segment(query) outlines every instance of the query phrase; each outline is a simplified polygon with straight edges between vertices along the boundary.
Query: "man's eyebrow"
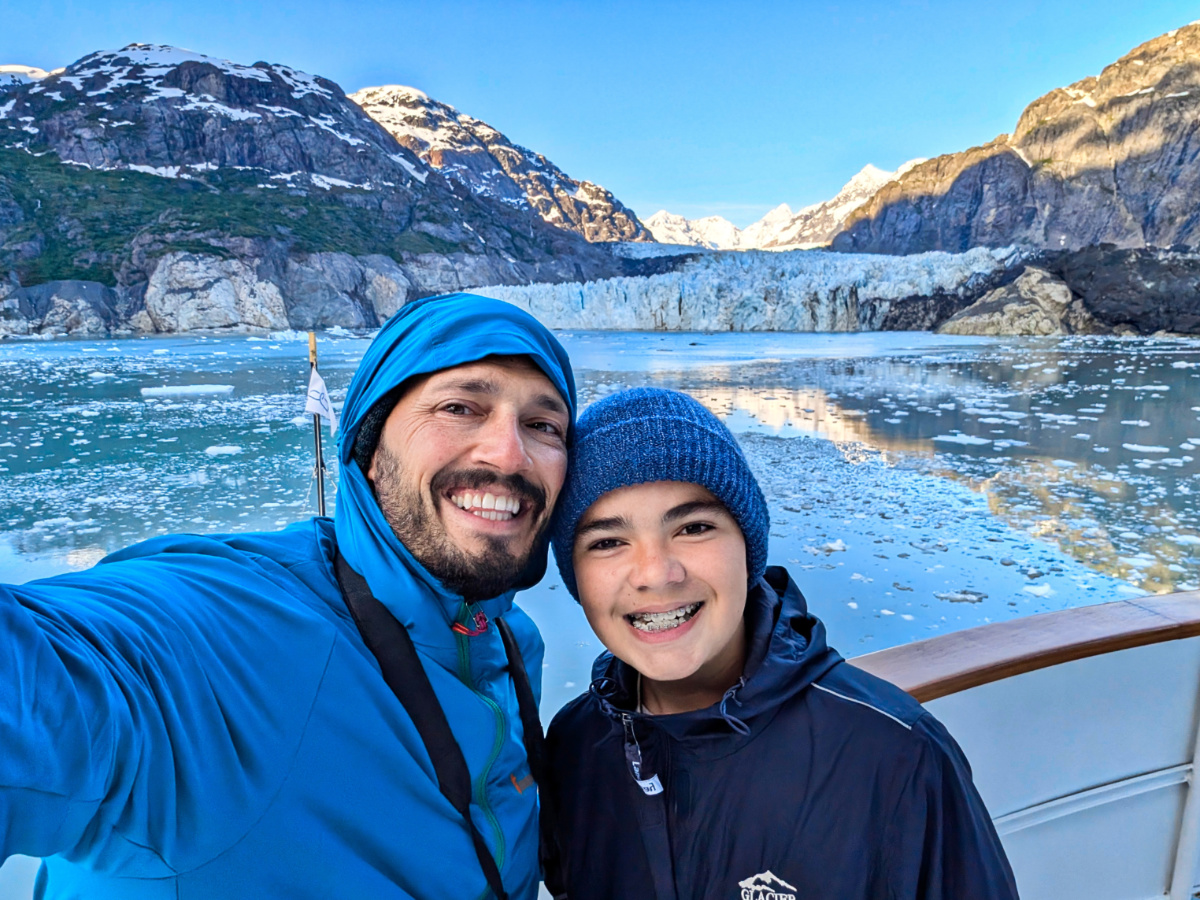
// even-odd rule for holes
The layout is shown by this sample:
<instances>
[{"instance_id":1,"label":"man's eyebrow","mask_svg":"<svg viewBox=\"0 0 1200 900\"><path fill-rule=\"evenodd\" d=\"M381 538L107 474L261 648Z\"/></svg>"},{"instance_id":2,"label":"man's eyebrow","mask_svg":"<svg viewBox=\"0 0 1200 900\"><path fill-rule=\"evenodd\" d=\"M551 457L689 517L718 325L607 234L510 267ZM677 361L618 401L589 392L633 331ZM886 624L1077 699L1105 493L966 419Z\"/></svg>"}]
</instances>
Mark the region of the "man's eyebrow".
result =
<instances>
[{"instance_id":1,"label":"man's eyebrow","mask_svg":"<svg viewBox=\"0 0 1200 900\"><path fill-rule=\"evenodd\" d=\"M484 378L452 381L440 386L439 390L443 392L457 392L495 396L501 392L501 387L497 382ZM568 408L561 398L554 394L548 393L543 393L534 398L533 405L538 408L565 415L568 414Z\"/></svg>"},{"instance_id":2,"label":"man's eyebrow","mask_svg":"<svg viewBox=\"0 0 1200 900\"><path fill-rule=\"evenodd\" d=\"M576 541L591 532L617 530L631 527L629 521L626 517L618 515L589 521L582 524L577 528L575 535Z\"/></svg>"},{"instance_id":3,"label":"man's eyebrow","mask_svg":"<svg viewBox=\"0 0 1200 900\"><path fill-rule=\"evenodd\" d=\"M564 415L568 415L568 409L566 405L557 395L549 394L541 394L534 401L535 406L546 410Z\"/></svg>"},{"instance_id":4,"label":"man's eyebrow","mask_svg":"<svg viewBox=\"0 0 1200 900\"><path fill-rule=\"evenodd\" d=\"M466 393L494 395L500 393L500 386L494 381L483 378L449 382L441 386L441 390L448 391L461 391Z\"/></svg>"},{"instance_id":5,"label":"man's eyebrow","mask_svg":"<svg viewBox=\"0 0 1200 900\"><path fill-rule=\"evenodd\" d=\"M678 505L665 512L661 520L665 523L674 522L700 512L708 512L729 515L727 508L718 500L697 500Z\"/></svg>"}]
</instances>

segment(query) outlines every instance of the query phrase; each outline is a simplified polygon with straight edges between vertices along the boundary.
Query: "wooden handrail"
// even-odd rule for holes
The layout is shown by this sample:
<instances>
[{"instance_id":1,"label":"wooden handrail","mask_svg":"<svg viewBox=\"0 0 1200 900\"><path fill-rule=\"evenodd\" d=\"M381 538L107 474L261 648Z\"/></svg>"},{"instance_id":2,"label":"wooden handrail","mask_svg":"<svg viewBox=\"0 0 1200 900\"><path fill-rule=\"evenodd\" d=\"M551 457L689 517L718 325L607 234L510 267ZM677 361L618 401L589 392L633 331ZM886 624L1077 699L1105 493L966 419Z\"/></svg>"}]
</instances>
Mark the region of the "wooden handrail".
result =
<instances>
[{"instance_id":1,"label":"wooden handrail","mask_svg":"<svg viewBox=\"0 0 1200 900\"><path fill-rule=\"evenodd\" d=\"M951 633L867 654L850 660L852 664L895 684L923 702L1027 672L1104 653L1200 635L1200 591L1146 597L1035 615Z\"/></svg>"}]
</instances>

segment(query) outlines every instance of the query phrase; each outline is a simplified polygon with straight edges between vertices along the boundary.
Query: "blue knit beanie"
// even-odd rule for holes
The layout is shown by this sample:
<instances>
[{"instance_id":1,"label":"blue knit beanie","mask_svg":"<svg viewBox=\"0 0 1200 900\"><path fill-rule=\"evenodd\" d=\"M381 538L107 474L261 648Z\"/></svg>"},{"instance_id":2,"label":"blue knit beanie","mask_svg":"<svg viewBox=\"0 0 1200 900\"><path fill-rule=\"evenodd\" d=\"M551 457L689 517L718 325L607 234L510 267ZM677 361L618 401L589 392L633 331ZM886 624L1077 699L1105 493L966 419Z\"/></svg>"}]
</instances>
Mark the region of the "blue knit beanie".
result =
<instances>
[{"instance_id":1,"label":"blue knit beanie","mask_svg":"<svg viewBox=\"0 0 1200 900\"><path fill-rule=\"evenodd\" d=\"M567 480L557 505L552 530L553 551L564 583L574 598L579 599L572 560L575 531L586 510L603 495L618 488L657 481L673 481L702 485L724 504L739 526L746 544L748 576L753 584L765 571L768 545L769 513L764 496L730 430L714 415L687 394L656 388L636 388L615 393L589 406L577 421Z\"/></svg>"}]
</instances>

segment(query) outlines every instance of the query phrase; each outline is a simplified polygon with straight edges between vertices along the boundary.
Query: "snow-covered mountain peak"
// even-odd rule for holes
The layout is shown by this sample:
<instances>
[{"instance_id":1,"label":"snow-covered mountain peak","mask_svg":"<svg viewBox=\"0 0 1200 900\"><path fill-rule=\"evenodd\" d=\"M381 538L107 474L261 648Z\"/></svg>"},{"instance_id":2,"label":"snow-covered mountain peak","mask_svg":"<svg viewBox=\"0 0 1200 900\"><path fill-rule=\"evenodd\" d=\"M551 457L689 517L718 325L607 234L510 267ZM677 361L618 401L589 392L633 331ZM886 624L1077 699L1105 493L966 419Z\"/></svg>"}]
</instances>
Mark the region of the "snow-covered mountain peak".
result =
<instances>
[{"instance_id":1,"label":"snow-covered mountain peak","mask_svg":"<svg viewBox=\"0 0 1200 900\"><path fill-rule=\"evenodd\" d=\"M892 173L870 164L863 167L829 200L813 204L795 212L785 203L775 207L759 220L741 230L719 217L691 220L662 211L649 218L646 225L659 242L709 247L713 249L758 249L781 250L813 248L826 245L840 230L851 213L866 202L882 187L925 160L916 158L905 163Z\"/></svg>"},{"instance_id":2,"label":"snow-covered mountain peak","mask_svg":"<svg viewBox=\"0 0 1200 900\"><path fill-rule=\"evenodd\" d=\"M442 174L468 187L473 192L516 208L535 211L545 222L582 235L590 241L618 241L647 240L649 235L634 213L601 186L572 178L543 156L509 140L501 131L413 88L400 84L364 88L348 96L405 147Z\"/></svg>"},{"instance_id":3,"label":"snow-covered mountain peak","mask_svg":"<svg viewBox=\"0 0 1200 900\"><path fill-rule=\"evenodd\" d=\"M53 74L60 74L64 69L56 69L51 72L35 67L16 64L1 64L0 69L0 92L33 82L41 81Z\"/></svg>"},{"instance_id":4,"label":"snow-covered mountain peak","mask_svg":"<svg viewBox=\"0 0 1200 900\"><path fill-rule=\"evenodd\" d=\"M336 83L283 65L262 62L246 65L162 44L131 44L120 49L93 52L60 71L6 90L0 110L0 124L7 124L0 142L38 152L52 150L64 161L93 168L128 168L169 178L189 178L219 168L258 169L293 186L296 178L322 191L334 186L372 190L425 182L430 171L344 95Z\"/></svg>"},{"instance_id":5,"label":"snow-covered mountain peak","mask_svg":"<svg viewBox=\"0 0 1200 900\"><path fill-rule=\"evenodd\" d=\"M131 44L119 50L100 51L84 57L67 68L58 81L86 91L89 97L97 97L130 85L148 86L161 97L180 96L180 88L161 84L177 70L188 63L213 68L225 76L245 80L272 83L274 74L290 89L293 97L297 99L309 93L332 99L335 95L336 86L329 82L284 65L271 65L261 61L249 66L166 45L152 44Z\"/></svg>"}]
</instances>

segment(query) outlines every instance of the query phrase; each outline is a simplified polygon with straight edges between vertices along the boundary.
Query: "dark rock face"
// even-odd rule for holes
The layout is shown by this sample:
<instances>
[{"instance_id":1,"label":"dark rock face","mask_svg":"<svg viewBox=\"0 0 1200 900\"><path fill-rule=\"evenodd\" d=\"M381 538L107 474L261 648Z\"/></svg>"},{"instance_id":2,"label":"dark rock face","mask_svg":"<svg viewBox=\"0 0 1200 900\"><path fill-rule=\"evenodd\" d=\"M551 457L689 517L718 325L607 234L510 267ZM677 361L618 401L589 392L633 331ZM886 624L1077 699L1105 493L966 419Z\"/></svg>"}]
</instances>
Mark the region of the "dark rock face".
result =
<instances>
[{"instance_id":1,"label":"dark rock face","mask_svg":"<svg viewBox=\"0 0 1200 900\"><path fill-rule=\"evenodd\" d=\"M1026 108L1011 135L1003 135L987 145L929 160L887 185L853 215L833 243L836 250L907 254L932 250L961 252L973 246L1018 246L1050 250L1073 250L1106 242L1127 248L1200 244L1200 102L1200 24L1193 24L1145 43L1099 74L1047 94Z\"/></svg>"},{"instance_id":2,"label":"dark rock face","mask_svg":"<svg viewBox=\"0 0 1200 900\"><path fill-rule=\"evenodd\" d=\"M62 160L95 168L146 167L177 175L188 168L247 167L263 170L265 175L315 174L353 182L406 185L427 180L427 170L346 97L335 83L267 63L244 66L160 46L132 45L121 51L93 53L54 75L10 93L7 120L17 122L30 152L54 151Z\"/></svg>"},{"instance_id":3,"label":"dark rock face","mask_svg":"<svg viewBox=\"0 0 1200 900\"><path fill-rule=\"evenodd\" d=\"M1194 252L1144 249L1122 249L1109 245L1061 255L1046 262L1045 268L1063 280L1099 323L1114 331L1147 334L1163 331L1185 334L1200 334L1200 254Z\"/></svg>"},{"instance_id":4,"label":"dark rock face","mask_svg":"<svg viewBox=\"0 0 1200 900\"><path fill-rule=\"evenodd\" d=\"M515 144L496 129L414 89L401 86L365 88L349 96L407 148L445 176L466 185L473 193L500 201L516 208L534 211L546 222L585 237L588 241L649 241L654 239L633 212L600 185L573 179L542 155Z\"/></svg>"},{"instance_id":5,"label":"dark rock face","mask_svg":"<svg viewBox=\"0 0 1200 900\"><path fill-rule=\"evenodd\" d=\"M0 335L39 333L66 334L106 334L121 320L117 308L122 304L115 290L98 283L78 281L55 281L36 286L13 290L0 300Z\"/></svg>"}]
</instances>

